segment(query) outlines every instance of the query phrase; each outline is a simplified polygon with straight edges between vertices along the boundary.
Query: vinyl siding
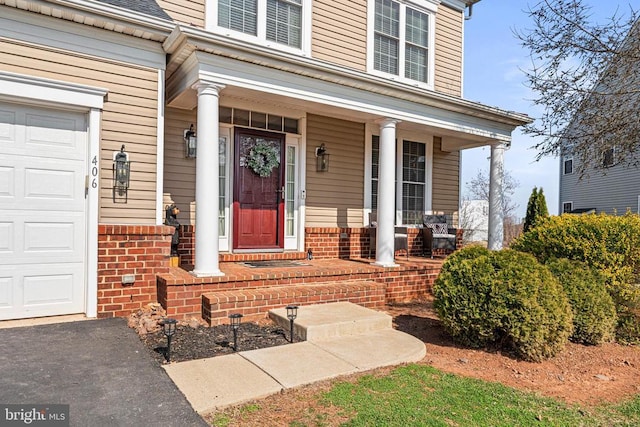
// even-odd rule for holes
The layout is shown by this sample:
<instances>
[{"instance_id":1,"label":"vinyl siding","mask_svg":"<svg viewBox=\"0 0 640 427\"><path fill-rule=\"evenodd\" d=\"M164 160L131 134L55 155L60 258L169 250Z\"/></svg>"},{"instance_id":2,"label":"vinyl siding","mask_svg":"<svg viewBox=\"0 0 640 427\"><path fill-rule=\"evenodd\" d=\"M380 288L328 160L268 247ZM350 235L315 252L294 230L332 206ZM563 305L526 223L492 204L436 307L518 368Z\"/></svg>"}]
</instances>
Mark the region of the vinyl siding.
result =
<instances>
[{"instance_id":1,"label":"vinyl siding","mask_svg":"<svg viewBox=\"0 0 640 427\"><path fill-rule=\"evenodd\" d=\"M186 110L171 108L167 108L165 112L165 139L164 188L164 196L165 202L172 200L181 211L178 218L182 224L193 223L195 218L195 191L196 169L195 165L196 159L188 159L184 157L184 130L189 128L190 123L196 124L197 114L196 110Z\"/></svg>"},{"instance_id":2,"label":"vinyl siding","mask_svg":"<svg viewBox=\"0 0 640 427\"><path fill-rule=\"evenodd\" d=\"M108 92L102 115L100 153L100 206L99 221L107 223L155 224L155 201L157 125L157 70L138 66L133 66L39 46L0 39L0 69L5 71L106 88ZM123 143L132 161L130 186L127 204L114 204L112 200L112 167L113 151L119 151Z\"/></svg>"},{"instance_id":3,"label":"vinyl siding","mask_svg":"<svg viewBox=\"0 0 640 427\"><path fill-rule=\"evenodd\" d=\"M306 206L306 227L361 227L363 222L362 214L364 185L363 181L364 171L364 148L365 128L364 124L315 115L308 115L307 119ZM316 165L315 148L321 145L323 142L330 156L329 172L316 172Z\"/></svg>"},{"instance_id":4,"label":"vinyl siding","mask_svg":"<svg viewBox=\"0 0 640 427\"><path fill-rule=\"evenodd\" d=\"M564 175L560 172L560 183L559 212L562 213L562 203L567 202L573 202L573 209L595 208L598 213L602 212L610 214L624 214L629 208L633 213L638 213L638 196L640 196L640 171L636 168L625 168L622 164L606 169L606 175L591 171L591 177L580 180L577 173ZM574 170L576 161L574 157Z\"/></svg>"},{"instance_id":5,"label":"vinyl siding","mask_svg":"<svg viewBox=\"0 0 640 427\"><path fill-rule=\"evenodd\" d=\"M191 25L200 28L204 28L205 6L205 0L157 0L158 5L171 17L174 21Z\"/></svg>"},{"instance_id":6,"label":"vinyl siding","mask_svg":"<svg viewBox=\"0 0 640 427\"><path fill-rule=\"evenodd\" d=\"M440 5L437 12L435 35L436 40L435 61L435 74L434 87L436 91L456 96L462 96L462 59L463 43L462 39L464 18L463 13L444 6Z\"/></svg>"},{"instance_id":7,"label":"vinyl siding","mask_svg":"<svg viewBox=\"0 0 640 427\"><path fill-rule=\"evenodd\" d=\"M433 147L433 169L432 206L432 210L448 213L458 212L459 201L460 151L446 152L441 151L441 138L434 136Z\"/></svg>"},{"instance_id":8,"label":"vinyl siding","mask_svg":"<svg viewBox=\"0 0 640 427\"><path fill-rule=\"evenodd\" d=\"M367 31L367 0L351 0L347 2L340 0L315 0L313 4L312 25L312 57L361 71L366 71Z\"/></svg>"}]
</instances>

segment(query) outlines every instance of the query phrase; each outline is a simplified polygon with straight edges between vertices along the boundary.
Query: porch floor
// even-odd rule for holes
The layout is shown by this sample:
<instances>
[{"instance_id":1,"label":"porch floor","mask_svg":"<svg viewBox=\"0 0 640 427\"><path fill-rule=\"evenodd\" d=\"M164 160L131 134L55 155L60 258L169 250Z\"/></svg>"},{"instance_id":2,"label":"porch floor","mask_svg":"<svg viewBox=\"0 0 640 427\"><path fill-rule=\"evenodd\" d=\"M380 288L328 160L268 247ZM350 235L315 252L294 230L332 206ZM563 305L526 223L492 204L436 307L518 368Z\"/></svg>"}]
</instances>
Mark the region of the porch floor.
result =
<instances>
[{"instance_id":1,"label":"porch floor","mask_svg":"<svg viewBox=\"0 0 640 427\"><path fill-rule=\"evenodd\" d=\"M342 301L349 301L372 309L390 302L407 302L428 296L444 260L419 257L398 257L394 260L399 266L385 268L371 264L375 261L367 258L297 260L305 265L282 267L251 267L241 262L220 262L220 269L225 275L214 277L196 277L190 274L191 266L172 267L167 273L158 275L157 280L159 301L167 311L167 315L178 318L201 317L211 324L227 322L227 315L232 312L242 313L249 321L267 317L268 310L292 304L302 305Z\"/></svg>"}]
</instances>

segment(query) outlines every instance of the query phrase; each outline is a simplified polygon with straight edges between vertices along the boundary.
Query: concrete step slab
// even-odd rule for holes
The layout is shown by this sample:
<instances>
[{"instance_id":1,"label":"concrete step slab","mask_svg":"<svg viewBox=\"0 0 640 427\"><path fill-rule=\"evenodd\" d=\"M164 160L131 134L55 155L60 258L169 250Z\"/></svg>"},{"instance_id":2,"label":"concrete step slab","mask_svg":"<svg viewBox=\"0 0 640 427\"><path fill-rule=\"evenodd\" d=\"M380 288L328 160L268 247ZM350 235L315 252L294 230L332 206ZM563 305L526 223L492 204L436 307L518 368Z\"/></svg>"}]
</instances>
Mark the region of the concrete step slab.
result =
<instances>
[{"instance_id":1,"label":"concrete step slab","mask_svg":"<svg viewBox=\"0 0 640 427\"><path fill-rule=\"evenodd\" d=\"M392 329L392 319L390 315L347 302L332 303L302 306L298 307L298 315L294 322L294 333L299 339L309 341L323 340L383 330ZM290 324L285 308L280 308L269 311L269 318L289 332Z\"/></svg>"},{"instance_id":2,"label":"concrete step slab","mask_svg":"<svg viewBox=\"0 0 640 427\"><path fill-rule=\"evenodd\" d=\"M196 412L203 414L224 407L237 404L264 397L281 392L283 387L269 375L260 368L238 354L228 355L171 364L163 366L169 376L185 396Z\"/></svg>"}]
</instances>

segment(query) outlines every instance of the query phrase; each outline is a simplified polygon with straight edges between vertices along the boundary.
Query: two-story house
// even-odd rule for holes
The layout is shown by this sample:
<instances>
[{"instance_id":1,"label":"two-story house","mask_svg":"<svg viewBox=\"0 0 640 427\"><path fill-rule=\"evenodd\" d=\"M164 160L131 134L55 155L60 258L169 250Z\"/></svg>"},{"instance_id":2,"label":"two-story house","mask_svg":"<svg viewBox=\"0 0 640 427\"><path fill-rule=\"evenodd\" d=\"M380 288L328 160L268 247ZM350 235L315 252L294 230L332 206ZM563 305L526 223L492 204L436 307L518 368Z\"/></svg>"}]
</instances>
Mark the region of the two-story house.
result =
<instances>
[{"instance_id":1,"label":"two-story house","mask_svg":"<svg viewBox=\"0 0 640 427\"><path fill-rule=\"evenodd\" d=\"M461 149L491 145L492 199L498 200L504 150L509 146L513 129L529 121L529 117L465 100L462 96L464 18L476 0L126 0L0 0L0 198L4 214L0 222L0 319L83 313L90 317L125 315L149 302L166 298L155 277L170 270L169 253L174 227L164 226L167 204L178 205L181 261L196 279L221 276L220 262L260 254L312 254L317 257L359 256L370 212L377 212L376 266L394 267L394 225L420 225L423 211L458 211ZM490 212L489 241L502 242L500 212ZM201 295L185 294L182 299L197 299Z\"/></svg>"}]
</instances>

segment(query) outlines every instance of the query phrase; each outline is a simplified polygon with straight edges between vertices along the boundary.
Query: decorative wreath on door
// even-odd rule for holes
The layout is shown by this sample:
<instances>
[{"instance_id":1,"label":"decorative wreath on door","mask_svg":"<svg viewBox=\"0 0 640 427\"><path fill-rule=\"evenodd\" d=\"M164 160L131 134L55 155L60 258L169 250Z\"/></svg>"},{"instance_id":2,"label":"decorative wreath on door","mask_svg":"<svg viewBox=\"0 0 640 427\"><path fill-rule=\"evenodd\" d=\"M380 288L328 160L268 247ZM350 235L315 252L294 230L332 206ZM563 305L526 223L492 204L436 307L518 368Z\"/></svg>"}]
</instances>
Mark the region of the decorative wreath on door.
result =
<instances>
[{"instance_id":1,"label":"decorative wreath on door","mask_svg":"<svg viewBox=\"0 0 640 427\"><path fill-rule=\"evenodd\" d=\"M246 165L254 172L261 177L269 177L273 169L279 166L280 162L280 155L278 147L273 146L263 141L258 141L251 149L248 154L246 161Z\"/></svg>"}]
</instances>

